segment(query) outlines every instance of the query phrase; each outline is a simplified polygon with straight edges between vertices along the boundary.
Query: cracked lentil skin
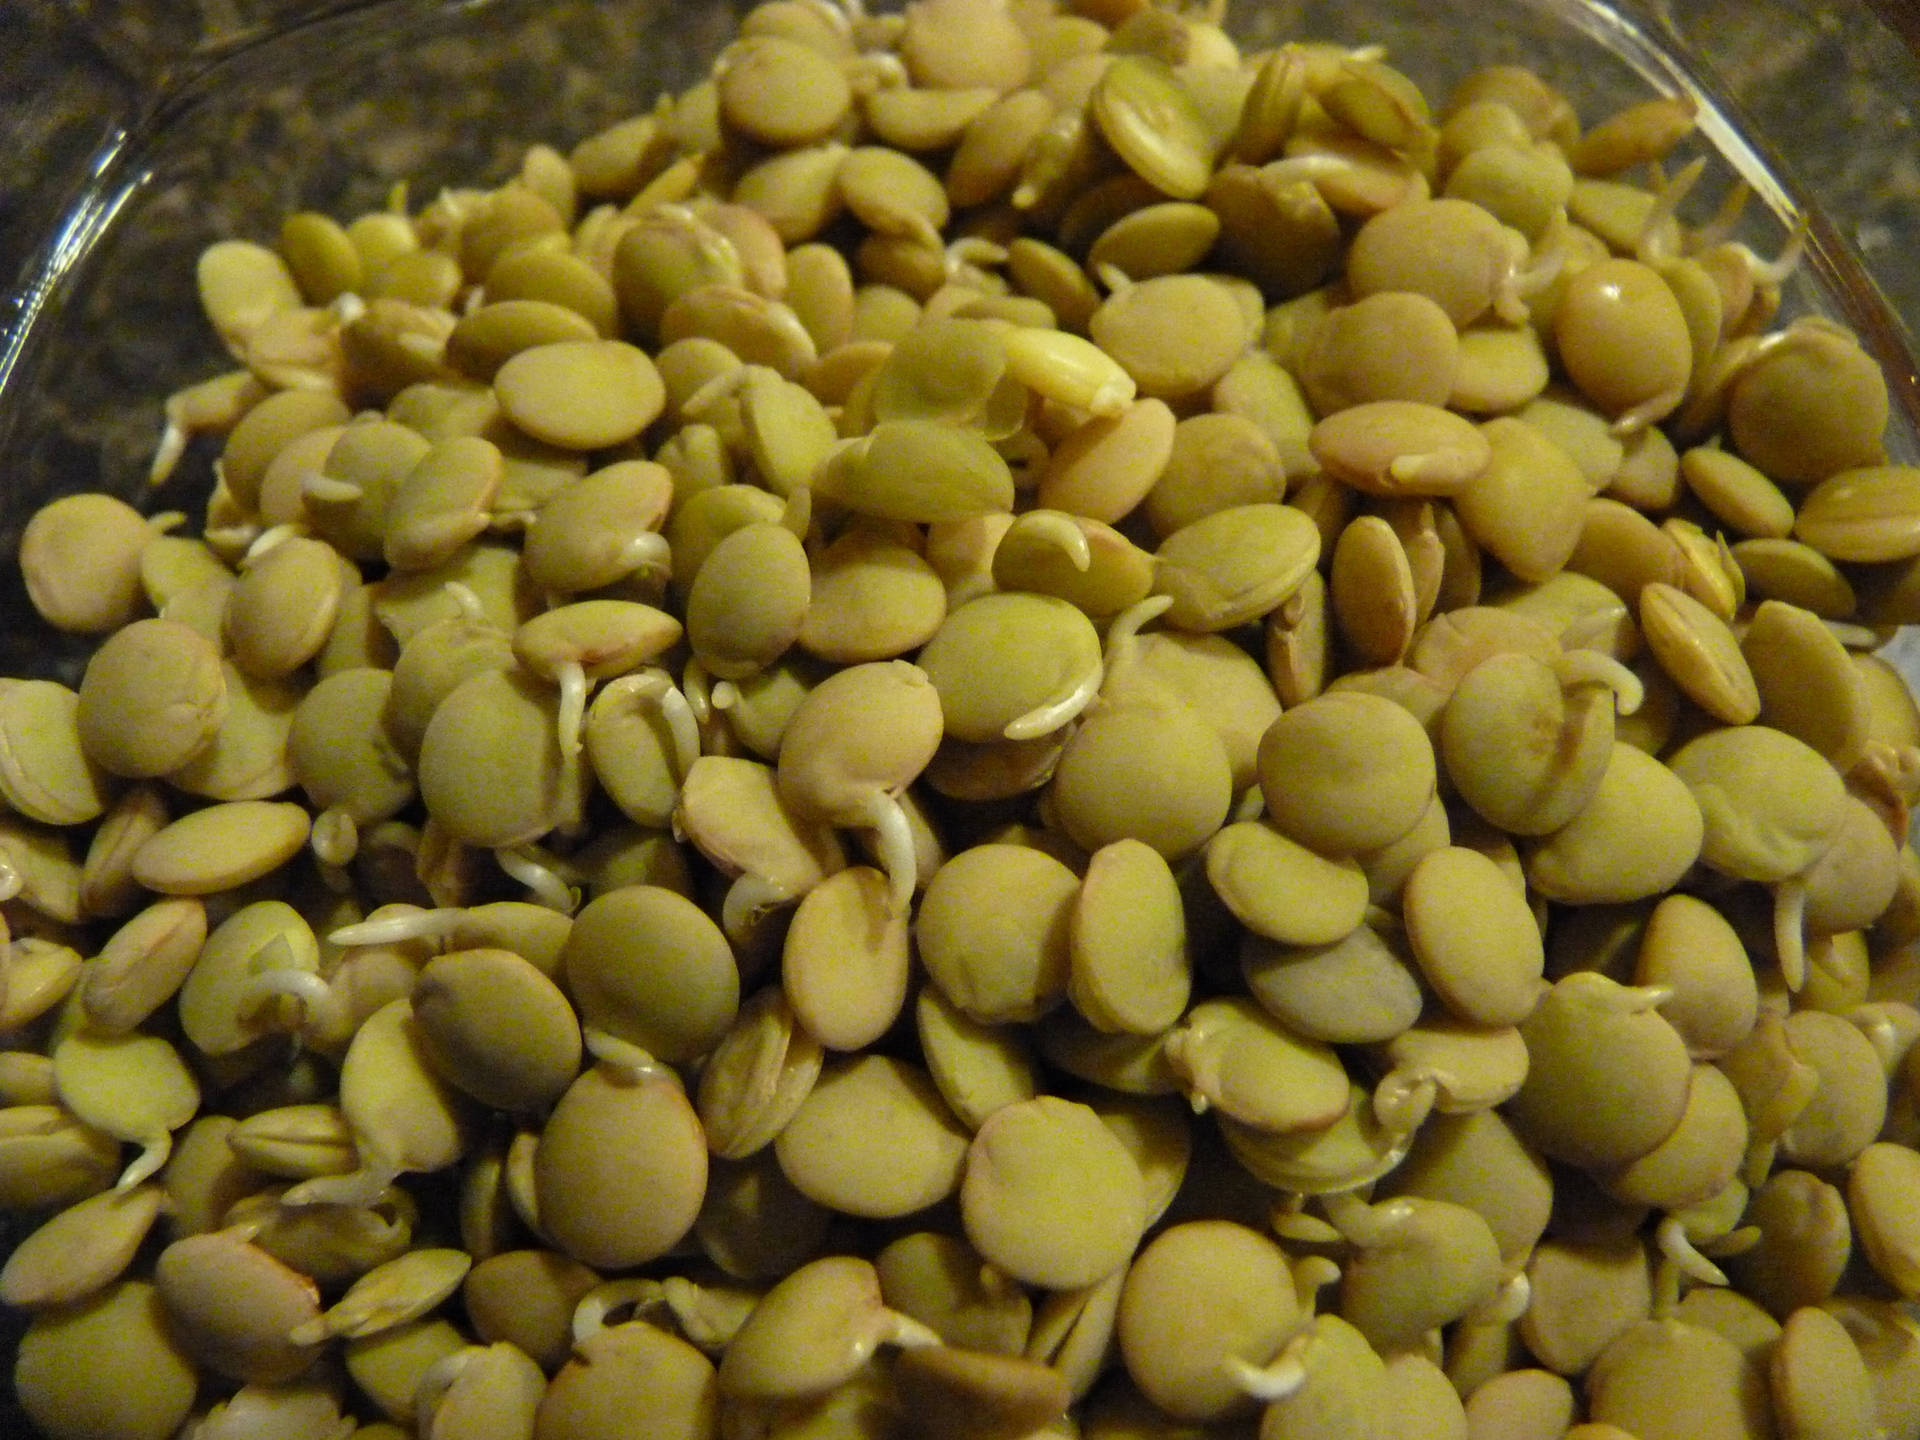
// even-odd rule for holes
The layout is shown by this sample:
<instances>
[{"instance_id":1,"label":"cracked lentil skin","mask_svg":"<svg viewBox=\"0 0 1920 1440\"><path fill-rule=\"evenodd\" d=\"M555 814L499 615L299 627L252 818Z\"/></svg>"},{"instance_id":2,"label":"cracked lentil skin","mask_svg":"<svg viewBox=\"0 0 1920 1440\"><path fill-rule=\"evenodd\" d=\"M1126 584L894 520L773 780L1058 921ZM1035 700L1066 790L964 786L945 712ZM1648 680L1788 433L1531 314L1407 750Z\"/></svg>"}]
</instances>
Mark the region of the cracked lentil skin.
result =
<instances>
[{"instance_id":1,"label":"cracked lentil skin","mask_svg":"<svg viewBox=\"0 0 1920 1440\"><path fill-rule=\"evenodd\" d=\"M1884 454L1885 382L1849 335L1810 321L1762 337L1773 280L1735 250L1695 258L1631 170L1685 145L1691 111L1662 100L1580 128L1546 81L1507 66L1478 72L1438 115L1390 62L1310 44L1244 56L1211 18L1130 4L916 0L898 20L770 0L701 87L561 154L535 146L512 182L341 222L304 212L270 246L225 241L199 267L205 312L240 369L168 407L186 426L229 435L201 549L107 496L68 496L30 525L21 565L46 620L103 639L91 685L0 694L0 878L13 944L2 1013L24 1026L0 1120L0 1183L23 1206L65 1206L6 1298L38 1311L15 1383L48 1435L172 1433L200 1370L292 1408L316 1282L354 1337L315 1398L463 1439L476 1407L518 1437L613 1433L638 1408L671 1435L899 1434L905 1410L937 1409L939 1434L1063 1434L1164 1405L1156 1425L1239 1417L1272 1438L1473 1429L1477 1337L1508 1329L1568 1372L1554 1427L1658 1435L1672 1384L1729 1433L1822 1433L1884 1404L1887 1334L1824 1311L1853 1238L1887 1284L1912 1289L1911 902L1899 840L1920 784L1920 713L1847 657L1910 607L1914 472ZM1006 1306L991 1335L942 1325L939 1276L896 1305L880 1243L847 1220L907 1218ZM551 1256L551 1315L507 1334L483 1302L430 1320L470 1261ZM151 892L206 909L196 956L114 954L138 995L110 1007L100 948ZM146 1377L79 1428L72 1337L55 1299L120 1317L99 1354ZM117 1142L160 1155L180 1130L163 1182L207 1215L110 1214ZM699 920L695 954L624 948L595 923L638 892ZM1735 1364L1709 1280L1718 1261L1784 1323ZM1627 1259L1623 1304L1571 1324L1582 1254ZM410 1218L421 1167L460 1190L458 1251ZM1631 938L1613 950L1554 940L1606 908ZM153 1223L176 1249L149 1297L134 1251ZM506 895L549 906L543 932L480 918ZM1232 1235L1246 1274L1175 1243ZM1154 1294L1202 1312L1168 1334Z\"/></svg>"}]
</instances>

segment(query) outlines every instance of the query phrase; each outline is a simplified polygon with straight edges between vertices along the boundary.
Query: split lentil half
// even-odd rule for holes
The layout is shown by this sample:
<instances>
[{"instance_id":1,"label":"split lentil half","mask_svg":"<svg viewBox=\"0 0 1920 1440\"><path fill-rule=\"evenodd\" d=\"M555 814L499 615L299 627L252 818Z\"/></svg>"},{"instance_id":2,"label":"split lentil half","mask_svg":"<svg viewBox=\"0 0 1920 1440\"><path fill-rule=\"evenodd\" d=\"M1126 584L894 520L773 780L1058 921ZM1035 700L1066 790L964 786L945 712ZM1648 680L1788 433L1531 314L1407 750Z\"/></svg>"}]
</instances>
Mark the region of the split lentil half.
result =
<instances>
[{"instance_id":1,"label":"split lentil half","mask_svg":"<svg viewBox=\"0 0 1920 1440\"><path fill-rule=\"evenodd\" d=\"M193 530L104 494L62 496L26 525L19 562L40 618L96 644L76 674L0 681L0 1203L17 1227L0 1299L28 1313L14 1391L50 1440L602 1440L898 1440L1920 1438L1920 861L1906 839L1920 784L1920 709L1872 648L1920 616L1920 470L1887 453L1887 381L1851 334L1817 315L1780 315L1788 272L1735 240L1738 212L1687 222L1693 105L1661 97L1583 123L1547 76L1493 65L1435 105L1383 54L1303 41L1243 53L1217 7L1106 0L914 0L894 15L825 0L764 0L701 82L496 184L212 245L196 280L230 369L171 398L153 476L206 465L211 492Z\"/></svg>"}]
</instances>

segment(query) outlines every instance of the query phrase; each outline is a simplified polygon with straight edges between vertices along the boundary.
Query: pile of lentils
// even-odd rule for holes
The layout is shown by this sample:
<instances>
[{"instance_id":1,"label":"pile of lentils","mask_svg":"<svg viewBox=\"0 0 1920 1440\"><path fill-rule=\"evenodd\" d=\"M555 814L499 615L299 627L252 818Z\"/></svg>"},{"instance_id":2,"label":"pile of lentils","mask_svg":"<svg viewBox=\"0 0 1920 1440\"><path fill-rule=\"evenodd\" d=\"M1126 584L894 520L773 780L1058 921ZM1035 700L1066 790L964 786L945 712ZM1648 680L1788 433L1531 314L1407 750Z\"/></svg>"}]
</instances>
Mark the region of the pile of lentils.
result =
<instances>
[{"instance_id":1,"label":"pile of lentils","mask_svg":"<svg viewBox=\"0 0 1920 1440\"><path fill-rule=\"evenodd\" d=\"M1920 784L1920 711L1874 648L1920 613L1920 469L1888 462L1886 379L1843 327L1779 312L1798 244L1769 259L1737 240L1738 200L1689 223L1691 107L1653 98L1585 128L1547 80L1513 66L1477 71L1437 110L1380 53L1305 42L1242 55L1218 16L1124 0L915 0L899 15L767 0L699 84L562 152L535 145L508 181L206 249L198 287L233 367L173 396L153 472L211 465L204 514L148 516L104 493L60 497L26 527L18 560L41 616L98 642L78 683L0 681L0 885L9 937L0 1012L0 1203L18 1219L0 1299L31 1314L13 1373L18 1401L50 1440L1174 1440L1911 1440L1920 1428L1920 862L1904 842Z\"/></svg>"}]
</instances>

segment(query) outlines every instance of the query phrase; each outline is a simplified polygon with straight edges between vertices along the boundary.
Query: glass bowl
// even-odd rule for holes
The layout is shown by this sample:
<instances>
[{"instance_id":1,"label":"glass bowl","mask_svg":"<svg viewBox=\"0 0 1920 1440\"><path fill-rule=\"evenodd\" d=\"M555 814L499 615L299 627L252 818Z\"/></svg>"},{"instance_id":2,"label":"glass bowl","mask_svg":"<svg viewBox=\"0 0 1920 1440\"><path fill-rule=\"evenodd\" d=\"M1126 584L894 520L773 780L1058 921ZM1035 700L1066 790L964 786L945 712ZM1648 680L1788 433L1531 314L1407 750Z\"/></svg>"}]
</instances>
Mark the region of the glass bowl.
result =
<instances>
[{"instance_id":1,"label":"glass bowl","mask_svg":"<svg viewBox=\"0 0 1920 1440\"><path fill-rule=\"evenodd\" d=\"M500 184L531 142L567 146L702 75L747 6L671 0L356 0L327 6L269 3L233 6L242 23L216 41L181 26L168 7L80 7L53 25L53 38L32 54L50 70L27 78L61 118L37 136L59 163L23 199L3 237L24 248L25 260L0 330L0 556L0 672L77 678L87 646L51 632L34 617L12 557L33 510L60 493L99 489L135 500L144 511L201 509L213 450L197 442L170 482L155 490L146 482L168 393L223 369L224 357L195 300L194 259L211 242L236 236L270 243L284 214L304 208L343 217L383 206L398 185L419 205L446 186ZM1793 173L1794 133L1753 127L1720 74L1704 2L1643 8L1629 0L1241 0L1228 22L1246 49L1302 38L1384 46L1389 58L1437 98L1480 65L1516 61L1540 72L1590 121L1652 94L1689 97L1698 107L1698 133L1684 151L1718 157L1687 213L1703 219L1737 182L1753 192L1740 234L1762 255L1778 254L1797 224L1806 232L1806 257L1783 294L1783 314L1828 313L1850 326L1887 371L1895 406L1888 447L1894 459L1920 461L1920 397L1908 315L1892 306L1849 237ZM1819 11L1841 27L1877 24L1851 4ZM0 1416L0 1432L25 1433L23 1419Z\"/></svg>"}]
</instances>

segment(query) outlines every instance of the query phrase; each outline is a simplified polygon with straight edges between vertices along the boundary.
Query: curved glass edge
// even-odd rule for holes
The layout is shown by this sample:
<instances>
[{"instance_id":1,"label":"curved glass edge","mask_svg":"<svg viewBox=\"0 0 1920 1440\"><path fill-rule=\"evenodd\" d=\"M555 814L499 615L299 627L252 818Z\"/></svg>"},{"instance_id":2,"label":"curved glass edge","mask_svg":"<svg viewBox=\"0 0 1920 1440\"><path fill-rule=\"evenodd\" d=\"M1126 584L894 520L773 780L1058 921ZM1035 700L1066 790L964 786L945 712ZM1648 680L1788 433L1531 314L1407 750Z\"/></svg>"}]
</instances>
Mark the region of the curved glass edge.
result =
<instances>
[{"instance_id":1,"label":"curved glass edge","mask_svg":"<svg viewBox=\"0 0 1920 1440\"><path fill-rule=\"evenodd\" d=\"M4 324L0 324L0 397L14 385L26 383L23 371L37 327L57 302L64 288L136 189L138 182L115 178L127 143L127 132L117 129L89 162L78 198L52 237L30 261L19 285L6 299L7 311ZM18 418L18 408L0 401L0 452L5 449Z\"/></svg>"},{"instance_id":2,"label":"curved glass edge","mask_svg":"<svg viewBox=\"0 0 1920 1440\"><path fill-rule=\"evenodd\" d=\"M32 505L61 489L96 487L135 498L166 390L213 372L225 358L197 312L193 261L200 246L229 234L270 241L282 215L300 207L347 212L384 205L389 184L412 180L426 196L444 184L497 183L536 140L563 143L649 106L662 88L687 84L719 48L735 17L731 5L637 0L343 0L295 26L184 68L143 112L114 130L88 160L67 207L30 257L18 285L0 303L0 452L9 455L8 483L0 491L0 554L9 553ZM0 579L0 612L11 597Z\"/></svg>"},{"instance_id":3,"label":"curved glass edge","mask_svg":"<svg viewBox=\"0 0 1920 1440\"><path fill-rule=\"evenodd\" d=\"M1920 128L1920 9L1907 0L1621 0L1652 12L1660 31L1739 105L1749 133L1764 137L1785 159L1802 188L1849 239L1911 335L1920 335L1920 271L1907 242L1920 226L1920 178L1911 163Z\"/></svg>"},{"instance_id":4,"label":"curved glass edge","mask_svg":"<svg viewBox=\"0 0 1920 1440\"><path fill-rule=\"evenodd\" d=\"M1917 315L1910 324L1874 278L1864 257L1812 195L1808 176L1799 174L1778 145L1762 138L1767 132L1731 94L1717 66L1700 52L1699 43L1670 0L1654 14L1630 2L1617 9L1601 0L1528 0L1552 10L1588 11L1618 33L1622 49L1638 51L1650 67L1647 78L1658 87L1662 74L1672 83L1666 93L1687 95L1699 106L1698 128L1786 229L1803 224L1806 232L1805 264L1816 280L1827 308L1852 327L1886 374L1895 405L1898 433L1889 447L1899 459L1920 459L1920 366L1916 363ZM1862 10L1849 22L1857 27L1883 24ZM1855 29L1855 43L1868 40Z\"/></svg>"},{"instance_id":5,"label":"curved glass edge","mask_svg":"<svg viewBox=\"0 0 1920 1440\"><path fill-rule=\"evenodd\" d=\"M140 157L182 109L191 107L197 88L225 62L242 63L254 46L302 45L304 32L354 11L381 4L386 0L334 0L326 6L310 6L291 23L271 32L263 21L240 28L170 78L163 55L142 56L114 42L115 36L89 23L84 10L61 11L53 18L61 33L36 37L36 48L26 58L28 72L55 66L62 81L74 74L79 64L59 52L82 47L96 63L89 66L88 95L75 100L49 95L44 105L83 114L96 107L102 138L78 166L50 233L38 247L29 251L0 313L0 453L7 453L22 416L14 397L31 381L34 352L47 322L113 222L151 177ZM151 86L143 101L134 88L143 74Z\"/></svg>"},{"instance_id":6,"label":"curved glass edge","mask_svg":"<svg viewBox=\"0 0 1920 1440\"><path fill-rule=\"evenodd\" d=\"M1785 313L1823 312L1850 325L1887 374L1895 408L1888 449L1899 459L1920 460L1920 376L1916 375L1915 335L1875 281L1858 251L1813 199L1811 189L1733 96L1680 15L1697 7L1684 0L1507 0L1499 6L1392 0L1357 7L1334 0L1272 0L1254 15L1250 31L1263 44L1304 32L1359 43L1379 28L1391 62L1400 65L1436 97L1475 65L1494 60L1527 63L1536 50L1550 58L1535 68L1570 98L1586 123L1651 94L1690 98L1697 108L1697 137L1681 153L1699 153L1701 146L1724 162L1723 172L1705 176L1685 213L1707 215L1733 182L1744 183L1754 198L1742 236L1758 250L1778 252L1797 225L1805 228L1805 258L1782 298ZM1471 17L1472 40L1451 49L1421 44L1452 17ZM1881 22L1859 5L1849 5L1850 17L1832 16L1836 25L1881 26ZM1585 47L1566 43L1577 34Z\"/></svg>"}]
</instances>

